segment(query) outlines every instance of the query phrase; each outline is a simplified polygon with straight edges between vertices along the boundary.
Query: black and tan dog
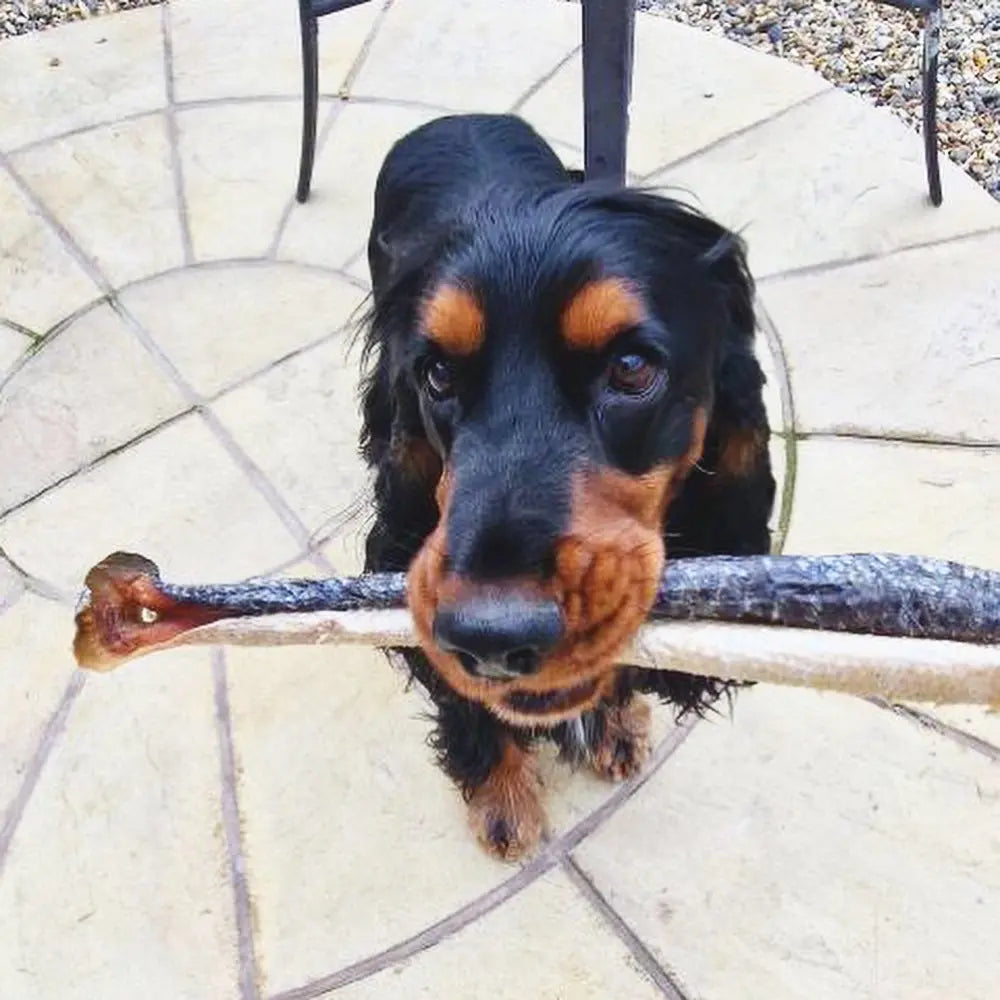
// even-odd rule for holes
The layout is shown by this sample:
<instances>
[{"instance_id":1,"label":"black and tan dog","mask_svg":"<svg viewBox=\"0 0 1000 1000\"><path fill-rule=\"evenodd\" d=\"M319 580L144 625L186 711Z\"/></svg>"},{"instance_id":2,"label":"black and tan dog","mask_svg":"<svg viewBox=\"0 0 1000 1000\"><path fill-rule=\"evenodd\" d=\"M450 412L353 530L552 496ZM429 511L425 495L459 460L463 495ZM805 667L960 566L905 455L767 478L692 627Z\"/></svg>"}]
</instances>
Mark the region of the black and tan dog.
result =
<instances>
[{"instance_id":1,"label":"black and tan dog","mask_svg":"<svg viewBox=\"0 0 1000 1000\"><path fill-rule=\"evenodd\" d=\"M363 388L363 455L376 471L376 520L367 541L367 570L408 570L410 604L423 648L403 654L439 710L433 742L443 767L466 796L475 833L490 851L513 858L536 846L545 823L532 747L539 738L554 739L566 756L616 780L636 772L648 752L649 709L638 692L653 692L685 711L707 707L726 686L714 679L616 666L617 658L650 609L666 555L765 553L773 492L760 367L754 357L753 285L738 238L677 200L584 184L527 124L511 116L472 115L440 118L402 138L388 154L378 179L369 251L374 300L367 335L368 369Z\"/></svg>"}]
</instances>

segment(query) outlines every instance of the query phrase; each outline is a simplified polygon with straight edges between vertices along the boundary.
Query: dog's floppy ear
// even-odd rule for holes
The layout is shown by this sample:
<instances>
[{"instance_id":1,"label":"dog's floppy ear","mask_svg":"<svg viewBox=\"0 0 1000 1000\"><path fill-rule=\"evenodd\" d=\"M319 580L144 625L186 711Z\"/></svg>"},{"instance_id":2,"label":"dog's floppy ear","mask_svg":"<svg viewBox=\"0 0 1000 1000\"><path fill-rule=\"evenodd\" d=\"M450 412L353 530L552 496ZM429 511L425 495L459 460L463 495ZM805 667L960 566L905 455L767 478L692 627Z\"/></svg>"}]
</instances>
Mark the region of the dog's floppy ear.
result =
<instances>
[{"instance_id":1,"label":"dog's floppy ear","mask_svg":"<svg viewBox=\"0 0 1000 1000\"><path fill-rule=\"evenodd\" d=\"M705 272L720 308L721 326L715 352L713 379L714 404L704 462L721 480L748 479L758 473L769 477L767 455L769 432L761 392L765 379L753 351L756 323L754 307L755 289L747 259L746 245L740 236L690 206L645 190L618 190L595 194L602 209L645 221L642 238L651 254L661 253L667 261L679 250Z\"/></svg>"},{"instance_id":2,"label":"dog's floppy ear","mask_svg":"<svg viewBox=\"0 0 1000 1000\"><path fill-rule=\"evenodd\" d=\"M706 462L721 480L750 480L760 476L769 479L768 447L770 434L761 392L766 380L754 352L754 343L757 326L754 306L755 286L748 267L745 242L737 235L717 225L718 232L714 242L702 252L701 258L725 304L727 319L718 348L714 380L714 410L706 452Z\"/></svg>"},{"instance_id":3,"label":"dog's floppy ear","mask_svg":"<svg viewBox=\"0 0 1000 1000\"><path fill-rule=\"evenodd\" d=\"M765 379L754 353L755 332L754 283L749 270L744 242L740 237L687 205L643 192L626 192L607 199L616 209L647 220L636 235L645 253L662 254L665 261L690 260L708 276L713 318L718 327L711 372L713 398L703 454L684 488L668 509L667 548L679 551L672 538L684 537L684 554L730 553L743 554L766 552L770 547L769 521L775 490L768 449L770 434L761 392Z\"/></svg>"},{"instance_id":4,"label":"dog's floppy ear","mask_svg":"<svg viewBox=\"0 0 1000 1000\"><path fill-rule=\"evenodd\" d=\"M762 392L766 380L753 350L757 325L754 306L755 286L749 269L745 242L740 236L689 208L677 212L675 203L675 218L680 226L699 246L699 261L705 268L724 303L726 320L718 346L715 365L713 415L706 444L705 463L715 474L717 488L738 480L747 486L756 482L755 501L770 506L772 484L768 451L770 432Z\"/></svg>"},{"instance_id":5,"label":"dog's floppy ear","mask_svg":"<svg viewBox=\"0 0 1000 1000\"><path fill-rule=\"evenodd\" d=\"M718 352L715 375L715 404L709 446L712 451L711 466L722 480L748 480L758 476L769 478L768 448L770 433L761 391L766 380L754 352L754 342L757 325L754 307L755 287L747 262L745 243L739 236L720 227L720 234L715 244L703 253L702 258L726 302L727 322Z\"/></svg>"},{"instance_id":6,"label":"dog's floppy ear","mask_svg":"<svg viewBox=\"0 0 1000 1000\"><path fill-rule=\"evenodd\" d=\"M362 424L360 438L360 452L368 466L378 466L386 456L390 443L394 412L388 352L377 342L369 331L362 355L360 383L360 395Z\"/></svg>"},{"instance_id":7,"label":"dog's floppy ear","mask_svg":"<svg viewBox=\"0 0 1000 1000\"><path fill-rule=\"evenodd\" d=\"M366 542L366 570L405 570L423 540L435 527L439 517L434 492L442 471L441 460L425 437L414 389L393 364L390 331L380 323L380 313L376 305L369 318L363 357L363 372L361 380L361 406L362 424L360 447L362 456L375 473L374 488L375 521Z\"/></svg>"}]
</instances>

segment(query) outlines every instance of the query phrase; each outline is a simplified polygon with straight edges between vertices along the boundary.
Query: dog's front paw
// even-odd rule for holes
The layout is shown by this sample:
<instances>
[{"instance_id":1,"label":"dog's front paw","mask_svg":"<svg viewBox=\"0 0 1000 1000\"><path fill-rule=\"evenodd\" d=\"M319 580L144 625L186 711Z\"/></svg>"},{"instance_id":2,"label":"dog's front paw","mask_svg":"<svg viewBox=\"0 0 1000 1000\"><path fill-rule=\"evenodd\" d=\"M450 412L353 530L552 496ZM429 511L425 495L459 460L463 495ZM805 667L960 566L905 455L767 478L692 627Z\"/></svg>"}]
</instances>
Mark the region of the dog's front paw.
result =
<instances>
[{"instance_id":1,"label":"dog's front paw","mask_svg":"<svg viewBox=\"0 0 1000 1000\"><path fill-rule=\"evenodd\" d=\"M468 805L469 823L478 840L487 852L503 861L516 861L534 852L540 842L545 826L545 814L541 799L541 788L533 758L528 752L515 748L505 753L504 759L470 797Z\"/></svg>"},{"instance_id":2,"label":"dog's front paw","mask_svg":"<svg viewBox=\"0 0 1000 1000\"><path fill-rule=\"evenodd\" d=\"M601 777L617 782L627 779L640 772L649 756L651 747L650 738L651 712L648 702L639 696L633 696L627 704L604 709L601 734L591 749L591 762L594 769Z\"/></svg>"}]
</instances>

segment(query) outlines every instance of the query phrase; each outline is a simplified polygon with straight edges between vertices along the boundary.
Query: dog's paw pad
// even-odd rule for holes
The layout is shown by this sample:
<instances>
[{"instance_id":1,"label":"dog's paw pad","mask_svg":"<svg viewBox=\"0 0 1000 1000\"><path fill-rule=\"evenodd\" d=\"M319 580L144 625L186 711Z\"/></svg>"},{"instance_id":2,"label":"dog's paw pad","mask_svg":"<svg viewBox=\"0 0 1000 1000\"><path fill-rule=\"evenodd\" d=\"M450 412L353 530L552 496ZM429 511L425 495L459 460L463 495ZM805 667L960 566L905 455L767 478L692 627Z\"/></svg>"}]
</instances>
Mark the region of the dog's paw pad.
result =
<instances>
[{"instance_id":1,"label":"dog's paw pad","mask_svg":"<svg viewBox=\"0 0 1000 1000\"><path fill-rule=\"evenodd\" d=\"M517 861L533 853L540 842L544 826L544 814L540 802L529 803L523 802L516 810L508 803L487 802L474 798L469 807L469 822L479 842L488 853L503 861Z\"/></svg>"},{"instance_id":2,"label":"dog's paw pad","mask_svg":"<svg viewBox=\"0 0 1000 1000\"><path fill-rule=\"evenodd\" d=\"M591 761L593 769L602 777L615 782L623 781L639 773L647 761L651 750L650 735L651 712L648 703L639 697L634 697L626 706L610 708L605 711L604 726L601 738L592 749Z\"/></svg>"},{"instance_id":3,"label":"dog's paw pad","mask_svg":"<svg viewBox=\"0 0 1000 1000\"><path fill-rule=\"evenodd\" d=\"M502 857L507 857L512 851L516 851L520 841L515 828L513 832L509 820L505 817L493 817L489 822L488 828L484 831L485 835L483 839L488 846L490 850Z\"/></svg>"}]
</instances>

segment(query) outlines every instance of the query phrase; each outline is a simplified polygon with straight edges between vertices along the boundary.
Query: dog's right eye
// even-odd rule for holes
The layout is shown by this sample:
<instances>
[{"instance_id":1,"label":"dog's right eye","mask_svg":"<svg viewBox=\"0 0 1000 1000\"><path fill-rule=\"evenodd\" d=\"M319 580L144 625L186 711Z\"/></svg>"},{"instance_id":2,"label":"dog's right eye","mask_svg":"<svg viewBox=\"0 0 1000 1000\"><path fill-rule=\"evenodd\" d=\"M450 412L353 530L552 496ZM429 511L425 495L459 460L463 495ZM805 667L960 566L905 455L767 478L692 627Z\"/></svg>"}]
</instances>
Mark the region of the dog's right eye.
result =
<instances>
[{"instance_id":1,"label":"dog's right eye","mask_svg":"<svg viewBox=\"0 0 1000 1000\"><path fill-rule=\"evenodd\" d=\"M454 391L454 367L447 361L439 358L428 361L423 368L422 377L423 382L429 394L436 400L442 400L451 396Z\"/></svg>"}]
</instances>

